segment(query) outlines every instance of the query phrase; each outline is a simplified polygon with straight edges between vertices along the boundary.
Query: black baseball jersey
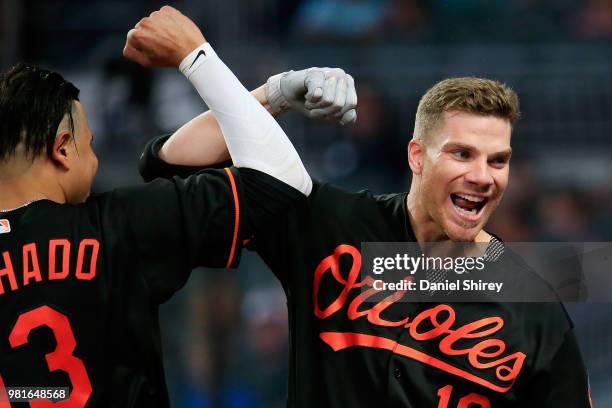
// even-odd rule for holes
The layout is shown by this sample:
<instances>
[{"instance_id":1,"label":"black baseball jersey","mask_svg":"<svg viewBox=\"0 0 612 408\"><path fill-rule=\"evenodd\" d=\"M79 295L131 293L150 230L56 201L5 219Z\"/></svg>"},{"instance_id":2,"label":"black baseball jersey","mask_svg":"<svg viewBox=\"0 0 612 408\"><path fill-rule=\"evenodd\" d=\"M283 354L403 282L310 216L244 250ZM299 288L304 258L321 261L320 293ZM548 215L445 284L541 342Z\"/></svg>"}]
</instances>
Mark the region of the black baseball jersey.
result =
<instances>
[{"instance_id":1,"label":"black baseball jersey","mask_svg":"<svg viewBox=\"0 0 612 408\"><path fill-rule=\"evenodd\" d=\"M587 375L572 329L572 324L561 303L456 303L402 302L402 297L411 295L400 291L379 302L367 302L371 294L360 275L362 242L416 242L407 214L406 193L381 196L375 196L368 192L348 193L329 184L315 182L312 194L294 209L280 217L270 228L258 233L249 245L260 254L281 282L288 298L291 351L288 405L292 407L352 407L452 408L553 407L589 408ZM512 271L518 285L530 286L543 284L519 258L507 249L495 261L498 268Z\"/></svg>"},{"instance_id":2,"label":"black baseball jersey","mask_svg":"<svg viewBox=\"0 0 612 408\"><path fill-rule=\"evenodd\" d=\"M47 200L36 201L24 207L0 213L0 390L4 387L70 387L69 407L164 407L169 405L162 364L158 317L158 306L185 284L192 269L197 266L234 267L238 261L242 237L248 236L273 215L304 196L268 175L253 170L228 168L219 170L208 170L184 179L158 180L148 184L92 196L82 205L63 205ZM0 408L22 405L10 404L0 398Z\"/></svg>"}]
</instances>

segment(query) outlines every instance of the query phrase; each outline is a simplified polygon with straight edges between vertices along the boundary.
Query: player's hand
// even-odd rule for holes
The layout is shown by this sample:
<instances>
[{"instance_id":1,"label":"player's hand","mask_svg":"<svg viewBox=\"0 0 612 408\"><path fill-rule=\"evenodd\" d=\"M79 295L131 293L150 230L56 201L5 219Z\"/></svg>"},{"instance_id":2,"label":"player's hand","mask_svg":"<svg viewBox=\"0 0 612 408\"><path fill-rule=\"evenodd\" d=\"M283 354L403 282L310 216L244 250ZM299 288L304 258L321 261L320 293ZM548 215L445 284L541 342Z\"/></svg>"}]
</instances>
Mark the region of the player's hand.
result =
<instances>
[{"instance_id":1,"label":"player's hand","mask_svg":"<svg viewBox=\"0 0 612 408\"><path fill-rule=\"evenodd\" d=\"M159 10L152 13L138 22L135 27L128 32L123 54L127 58L145 67L178 67L182 60L193 50L206 41L200 29L187 17L171 6L164 6Z\"/></svg>"},{"instance_id":2,"label":"player's hand","mask_svg":"<svg viewBox=\"0 0 612 408\"><path fill-rule=\"evenodd\" d=\"M291 109L299 111L308 117L328 121L337 122L343 125L354 122L357 116L356 112L357 98L354 81L352 77L339 68L320 68L314 67L299 71L291 71L276 75L268 79L266 86L266 95L273 112L276 113Z\"/></svg>"}]
</instances>

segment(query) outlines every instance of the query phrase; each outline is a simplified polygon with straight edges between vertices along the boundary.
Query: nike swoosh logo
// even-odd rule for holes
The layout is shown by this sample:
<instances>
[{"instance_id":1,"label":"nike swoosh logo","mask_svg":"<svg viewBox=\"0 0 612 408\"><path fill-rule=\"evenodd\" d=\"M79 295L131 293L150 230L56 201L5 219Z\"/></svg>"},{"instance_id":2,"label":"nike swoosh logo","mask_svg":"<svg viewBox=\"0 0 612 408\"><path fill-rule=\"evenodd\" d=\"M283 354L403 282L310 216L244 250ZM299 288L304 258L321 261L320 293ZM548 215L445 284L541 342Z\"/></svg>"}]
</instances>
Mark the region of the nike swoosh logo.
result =
<instances>
[{"instance_id":1,"label":"nike swoosh logo","mask_svg":"<svg viewBox=\"0 0 612 408\"><path fill-rule=\"evenodd\" d=\"M204 50L200 50L193 61L189 68L190 69L195 63L201 55L207 56Z\"/></svg>"}]
</instances>

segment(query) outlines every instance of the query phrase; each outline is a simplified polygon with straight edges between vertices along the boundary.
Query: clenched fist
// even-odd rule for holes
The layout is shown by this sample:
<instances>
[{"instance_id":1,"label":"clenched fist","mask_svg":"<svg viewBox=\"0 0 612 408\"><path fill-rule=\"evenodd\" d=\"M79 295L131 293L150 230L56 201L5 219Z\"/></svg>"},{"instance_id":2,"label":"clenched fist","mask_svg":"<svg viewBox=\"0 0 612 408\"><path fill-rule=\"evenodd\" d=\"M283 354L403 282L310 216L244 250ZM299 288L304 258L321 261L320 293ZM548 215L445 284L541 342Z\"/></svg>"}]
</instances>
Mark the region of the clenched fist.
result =
<instances>
[{"instance_id":1,"label":"clenched fist","mask_svg":"<svg viewBox=\"0 0 612 408\"><path fill-rule=\"evenodd\" d=\"M310 118L339 123L343 125L355 122L357 117L356 109L357 101L357 96L353 77L339 68L323 68L314 67L303 70L286 72L270 77L266 84L266 96L273 113L277 113L288 110L293 110L301 112L306 116Z\"/></svg>"},{"instance_id":2,"label":"clenched fist","mask_svg":"<svg viewBox=\"0 0 612 408\"><path fill-rule=\"evenodd\" d=\"M164 6L159 10L152 13L138 22L135 27L128 32L123 54L127 58L145 67L178 67L182 60L194 49L206 41L202 33L193 21L171 6Z\"/></svg>"}]
</instances>

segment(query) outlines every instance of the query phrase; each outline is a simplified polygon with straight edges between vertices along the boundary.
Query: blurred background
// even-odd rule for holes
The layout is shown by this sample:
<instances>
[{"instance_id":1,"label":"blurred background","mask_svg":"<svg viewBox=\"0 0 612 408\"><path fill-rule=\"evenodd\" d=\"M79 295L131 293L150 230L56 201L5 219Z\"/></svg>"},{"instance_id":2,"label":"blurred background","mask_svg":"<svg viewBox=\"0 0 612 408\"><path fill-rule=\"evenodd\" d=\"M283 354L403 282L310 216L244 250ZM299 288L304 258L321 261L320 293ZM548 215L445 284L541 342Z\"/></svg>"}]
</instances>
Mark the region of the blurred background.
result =
<instances>
[{"instance_id":1,"label":"blurred background","mask_svg":"<svg viewBox=\"0 0 612 408\"><path fill-rule=\"evenodd\" d=\"M612 241L612 0L194 0L167 2L194 19L221 56L248 88L254 88L274 73L311 66L340 66L355 77L359 99L357 124L344 128L311 122L294 113L278 119L299 149L312 174L350 189L369 189L377 193L406 190L410 184L405 154L419 97L436 81L449 76L478 75L504 81L520 94L523 115L513 134L514 151L509 192L489 228L508 241ZM121 58L126 32L141 18L166 3L152 0L113 1L109 0L0 0L0 68L5 69L22 59L61 72L79 87L90 119L101 164L94 188L97 192L140 181L135 163L147 139L173 130L206 108L186 80L173 70L147 71ZM246 254L238 271L197 270L186 287L161 309L168 383L174 407L284 407L286 394L288 339L285 298L272 273L252 254ZM594 402L597 407L612 407L612 305L605 303L568 304L590 374Z\"/></svg>"}]
</instances>

